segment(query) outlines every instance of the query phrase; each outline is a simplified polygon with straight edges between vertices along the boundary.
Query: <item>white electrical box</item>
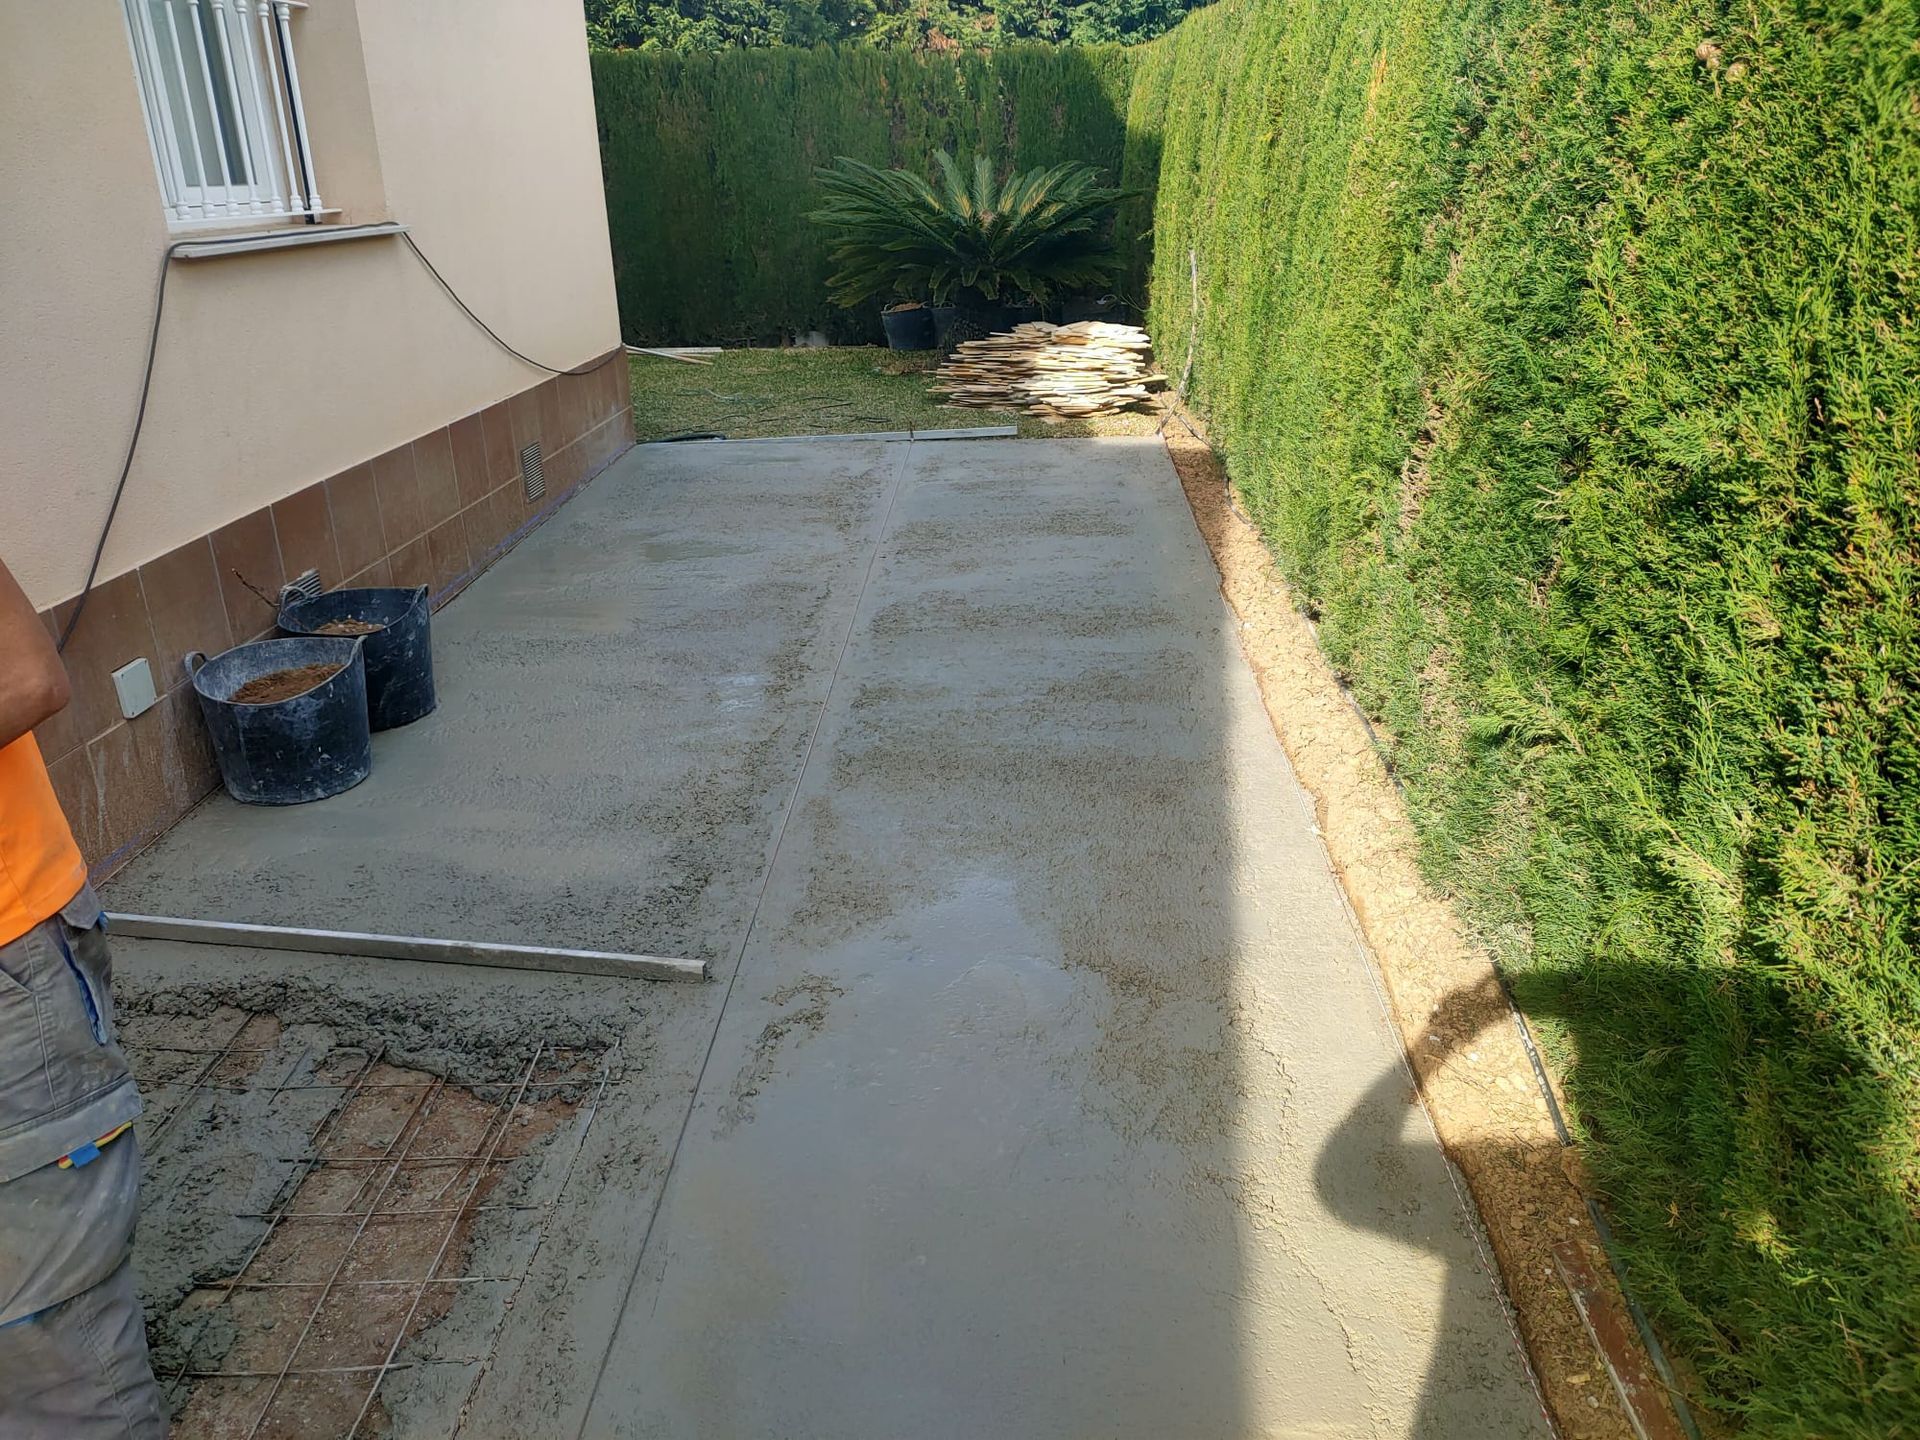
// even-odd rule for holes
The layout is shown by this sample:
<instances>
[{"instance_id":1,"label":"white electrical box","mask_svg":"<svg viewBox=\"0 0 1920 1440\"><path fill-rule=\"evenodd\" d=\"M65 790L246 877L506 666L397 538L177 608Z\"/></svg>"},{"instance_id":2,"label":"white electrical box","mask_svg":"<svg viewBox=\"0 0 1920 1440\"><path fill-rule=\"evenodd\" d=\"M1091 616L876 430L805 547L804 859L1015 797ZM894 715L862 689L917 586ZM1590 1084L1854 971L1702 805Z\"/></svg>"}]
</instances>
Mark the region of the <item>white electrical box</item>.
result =
<instances>
[{"instance_id":1,"label":"white electrical box","mask_svg":"<svg viewBox=\"0 0 1920 1440\"><path fill-rule=\"evenodd\" d=\"M157 697L149 662L144 658L140 658L111 673L122 715L128 719L144 713L156 703Z\"/></svg>"}]
</instances>

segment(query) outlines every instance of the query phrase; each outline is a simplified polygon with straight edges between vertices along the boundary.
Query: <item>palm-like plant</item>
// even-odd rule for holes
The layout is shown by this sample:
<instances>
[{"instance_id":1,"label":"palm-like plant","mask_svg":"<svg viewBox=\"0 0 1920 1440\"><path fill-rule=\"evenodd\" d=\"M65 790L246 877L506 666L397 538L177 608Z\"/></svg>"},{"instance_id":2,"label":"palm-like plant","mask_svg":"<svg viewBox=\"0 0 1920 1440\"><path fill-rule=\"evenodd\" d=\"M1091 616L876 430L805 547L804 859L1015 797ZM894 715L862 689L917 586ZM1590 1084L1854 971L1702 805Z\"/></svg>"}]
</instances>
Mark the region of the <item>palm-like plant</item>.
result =
<instances>
[{"instance_id":1,"label":"palm-like plant","mask_svg":"<svg viewBox=\"0 0 1920 1440\"><path fill-rule=\"evenodd\" d=\"M981 155L966 169L941 150L934 182L905 170L883 170L846 157L817 173L828 201L808 217L838 233L831 255L840 268L829 280L831 297L847 307L877 295L929 295L935 302L1046 299L1058 290L1110 284L1118 266L1104 233L1106 216L1127 191L1102 186L1095 168L1078 162L1038 168L996 182L990 161Z\"/></svg>"}]
</instances>

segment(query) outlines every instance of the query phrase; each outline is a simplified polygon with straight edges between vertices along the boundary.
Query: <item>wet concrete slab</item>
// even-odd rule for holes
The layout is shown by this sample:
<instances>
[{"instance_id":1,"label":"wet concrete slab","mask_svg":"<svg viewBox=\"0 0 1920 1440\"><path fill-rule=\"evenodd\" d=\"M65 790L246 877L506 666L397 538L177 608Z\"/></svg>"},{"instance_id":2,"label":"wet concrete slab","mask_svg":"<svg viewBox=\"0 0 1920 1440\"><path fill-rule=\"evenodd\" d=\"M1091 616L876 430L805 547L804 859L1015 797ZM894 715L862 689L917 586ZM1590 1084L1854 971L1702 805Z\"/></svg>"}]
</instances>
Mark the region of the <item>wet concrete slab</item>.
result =
<instances>
[{"instance_id":1,"label":"wet concrete slab","mask_svg":"<svg viewBox=\"0 0 1920 1440\"><path fill-rule=\"evenodd\" d=\"M718 465L650 447L612 468L432 620L439 711L414 725L375 735L373 777L345 794L293 810L244 806L218 795L115 876L114 908L253 922L692 956L730 958L762 875L771 823L791 786L870 547L876 504L894 464L886 446L868 443L808 456L798 468L776 454L737 452Z\"/></svg>"},{"instance_id":2,"label":"wet concrete slab","mask_svg":"<svg viewBox=\"0 0 1920 1440\"><path fill-rule=\"evenodd\" d=\"M1527 1436L1547 1433L1465 1206L1409 1087L1350 919L1241 655L1208 558L1162 450L1149 441L649 447L632 453L436 619L442 712L377 742L374 778L349 795L287 813L211 803L130 869L108 896L121 909L695 955L714 961L715 982L614 994L608 981L539 982L436 967L308 960L294 984L432 996L458 1051L462 1006L482 1008L488 1037L611 1024L631 1067L593 1124L549 1233L486 1363L451 1400L396 1376L395 1433L443 1434L464 1405L467 1434L534 1436ZM290 957L133 944L122 961L134 992L285 995Z\"/></svg>"}]
</instances>

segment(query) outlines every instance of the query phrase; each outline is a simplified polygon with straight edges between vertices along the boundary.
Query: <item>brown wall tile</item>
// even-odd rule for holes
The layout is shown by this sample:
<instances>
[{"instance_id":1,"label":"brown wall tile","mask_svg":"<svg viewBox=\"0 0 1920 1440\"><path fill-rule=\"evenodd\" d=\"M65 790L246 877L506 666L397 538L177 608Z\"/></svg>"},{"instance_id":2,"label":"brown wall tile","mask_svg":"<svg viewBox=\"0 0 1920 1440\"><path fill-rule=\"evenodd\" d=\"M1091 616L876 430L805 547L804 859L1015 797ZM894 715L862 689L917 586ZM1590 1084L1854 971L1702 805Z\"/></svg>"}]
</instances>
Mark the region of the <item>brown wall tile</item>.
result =
<instances>
[{"instance_id":1,"label":"brown wall tile","mask_svg":"<svg viewBox=\"0 0 1920 1440\"><path fill-rule=\"evenodd\" d=\"M624 451L631 443L631 437L626 433L627 425L623 417L616 415L605 420L581 442L582 464L586 474L597 473L614 456Z\"/></svg>"},{"instance_id":2,"label":"brown wall tile","mask_svg":"<svg viewBox=\"0 0 1920 1440\"><path fill-rule=\"evenodd\" d=\"M460 519L464 528L470 567L485 563L503 534L498 530L499 516L489 496L463 510Z\"/></svg>"},{"instance_id":3,"label":"brown wall tile","mask_svg":"<svg viewBox=\"0 0 1920 1440\"><path fill-rule=\"evenodd\" d=\"M617 380L624 367L616 359L604 365L595 374L594 413L597 418L603 418L612 411L617 403Z\"/></svg>"},{"instance_id":4,"label":"brown wall tile","mask_svg":"<svg viewBox=\"0 0 1920 1440\"><path fill-rule=\"evenodd\" d=\"M582 476L580 461L582 446L576 443L568 445L545 459L544 469L548 484L549 495L556 498L565 496L577 485Z\"/></svg>"},{"instance_id":5,"label":"brown wall tile","mask_svg":"<svg viewBox=\"0 0 1920 1440\"><path fill-rule=\"evenodd\" d=\"M216 566L227 613L231 642L236 645L258 637L274 628L276 609L250 590L240 577L270 597L276 597L285 575L270 508L262 508L215 531L212 538Z\"/></svg>"},{"instance_id":6,"label":"brown wall tile","mask_svg":"<svg viewBox=\"0 0 1920 1440\"><path fill-rule=\"evenodd\" d=\"M610 391L608 387L608 374L614 367L613 362L606 362L585 378L582 403L587 422L584 428L590 429L602 419L610 407Z\"/></svg>"},{"instance_id":7,"label":"brown wall tile","mask_svg":"<svg viewBox=\"0 0 1920 1440\"><path fill-rule=\"evenodd\" d=\"M591 428L587 420L593 406L589 397L596 372L561 377L557 380L561 423L569 442Z\"/></svg>"},{"instance_id":8,"label":"brown wall tile","mask_svg":"<svg viewBox=\"0 0 1920 1440\"><path fill-rule=\"evenodd\" d=\"M65 814L76 843L89 862L104 858L105 829L99 790L94 781L94 773L88 749L83 746L58 759L50 761L47 768L56 795Z\"/></svg>"},{"instance_id":9,"label":"brown wall tile","mask_svg":"<svg viewBox=\"0 0 1920 1440\"><path fill-rule=\"evenodd\" d=\"M87 599L79 623L62 657L71 683L72 699L67 707L35 730L44 758L50 761L69 753L120 720L119 707L111 676L113 670L144 656L152 668L157 690L166 688L171 676L161 663L137 572L128 572L97 585ZM74 612L74 600L56 607L51 616L56 638Z\"/></svg>"},{"instance_id":10,"label":"brown wall tile","mask_svg":"<svg viewBox=\"0 0 1920 1440\"><path fill-rule=\"evenodd\" d=\"M346 579L342 588L383 588L393 584L390 563L383 558L366 569Z\"/></svg>"},{"instance_id":11,"label":"brown wall tile","mask_svg":"<svg viewBox=\"0 0 1920 1440\"><path fill-rule=\"evenodd\" d=\"M390 583L401 586L431 584L433 579L432 565L427 536L423 535L396 551L389 559L391 570Z\"/></svg>"},{"instance_id":12,"label":"brown wall tile","mask_svg":"<svg viewBox=\"0 0 1920 1440\"><path fill-rule=\"evenodd\" d=\"M504 541L526 523L532 511L526 502L520 484L516 482L499 488L489 497L489 504L493 511L493 527L496 536L495 543Z\"/></svg>"},{"instance_id":13,"label":"brown wall tile","mask_svg":"<svg viewBox=\"0 0 1920 1440\"><path fill-rule=\"evenodd\" d=\"M538 413L544 452L550 453L564 446L571 437L566 430L561 417L560 392L561 377L550 377L537 388Z\"/></svg>"},{"instance_id":14,"label":"brown wall tile","mask_svg":"<svg viewBox=\"0 0 1920 1440\"><path fill-rule=\"evenodd\" d=\"M337 548L326 483L321 481L275 503L271 507L284 565L289 580L311 569L318 571L324 588L337 585L343 572Z\"/></svg>"},{"instance_id":15,"label":"brown wall tile","mask_svg":"<svg viewBox=\"0 0 1920 1440\"><path fill-rule=\"evenodd\" d=\"M604 378L611 366L604 366L585 380L582 400L583 430L590 430L598 425L609 412L608 392Z\"/></svg>"},{"instance_id":16,"label":"brown wall tile","mask_svg":"<svg viewBox=\"0 0 1920 1440\"><path fill-rule=\"evenodd\" d=\"M431 530L457 515L462 505L449 432L443 428L413 441L413 452L417 486L421 499L423 527Z\"/></svg>"},{"instance_id":17,"label":"brown wall tile","mask_svg":"<svg viewBox=\"0 0 1920 1440\"><path fill-rule=\"evenodd\" d=\"M184 807L169 787L166 723L157 706L144 715L121 723L89 742L89 751L103 810L102 855L90 859L106 859L149 832L153 832Z\"/></svg>"},{"instance_id":18,"label":"brown wall tile","mask_svg":"<svg viewBox=\"0 0 1920 1440\"><path fill-rule=\"evenodd\" d=\"M508 403L514 456L513 467L516 472L519 467L518 456L529 443L542 438L538 397L534 390L525 390L511 397Z\"/></svg>"},{"instance_id":19,"label":"brown wall tile","mask_svg":"<svg viewBox=\"0 0 1920 1440\"><path fill-rule=\"evenodd\" d=\"M590 428L597 425L611 413L616 403L615 379L622 368L617 360L610 360L594 373L589 405Z\"/></svg>"},{"instance_id":20,"label":"brown wall tile","mask_svg":"<svg viewBox=\"0 0 1920 1440\"><path fill-rule=\"evenodd\" d=\"M158 660L154 677L157 690L164 692L183 681L182 659L190 651L199 650L212 657L231 644L231 630L210 539L203 536L139 567L140 581L152 627Z\"/></svg>"},{"instance_id":21,"label":"brown wall tile","mask_svg":"<svg viewBox=\"0 0 1920 1440\"><path fill-rule=\"evenodd\" d=\"M517 452L513 443L513 432L508 401L501 401L483 410L480 415L486 450L487 471L490 481L488 491L518 474Z\"/></svg>"},{"instance_id":22,"label":"brown wall tile","mask_svg":"<svg viewBox=\"0 0 1920 1440\"><path fill-rule=\"evenodd\" d=\"M87 851L89 861L96 863L133 841L154 836L220 783L217 763L193 686L183 683L142 715L122 722L92 741L88 747L102 814L101 852Z\"/></svg>"},{"instance_id":23,"label":"brown wall tile","mask_svg":"<svg viewBox=\"0 0 1920 1440\"><path fill-rule=\"evenodd\" d=\"M628 357L622 355L614 364L608 367L609 409L611 413L625 412L631 415L632 399L632 371Z\"/></svg>"},{"instance_id":24,"label":"brown wall tile","mask_svg":"<svg viewBox=\"0 0 1920 1440\"><path fill-rule=\"evenodd\" d=\"M206 728L196 692L188 682L161 699L155 710L161 721L166 752L168 797L176 804L175 814L182 812L221 783L211 738Z\"/></svg>"},{"instance_id":25,"label":"brown wall tile","mask_svg":"<svg viewBox=\"0 0 1920 1440\"><path fill-rule=\"evenodd\" d=\"M588 439L589 453L595 471L604 467L609 459L624 452L633 443L630 435L624 433L624 426L618 416L608 418Z\"/></svg>"},{"instance_id":26,"label":"brown wall tile","mask_svg":"<svg viewBox=\"0 0 1920 1440\"><path fill-rule=\"evenodd\" d=\"M459 488L461 505L463 509L485 498L492 488L481 415L476 412L457 421L448 427Z\"/></svg>"},{"instance_id":27,"label":"brown wall tile","mask_svg":"<svg viewBox=\"0 0 1920 1440\"><path fill-rule=\"evenodd\" d=\"M469 567L469 556L464 523L457 515L430 532L428 539L432 574L429 583L436 593L445 589L464 574Z\"/></svg>"},{"instance_id":28,"label":"brown wall tile","mask_svg":"<svg viewBox=\"0 0 1920 1440\"><path fill-rule=\"evenodd\" d=\"M390 554L422 535L425 530L424 511L416 481L412 446L407 444L390 451L371 462L374 476L386 552Z\"/></svg>"},{"instance_id":29,"label":"brown wall tile","mask_svg":"<svg viewBox=\"0 0 1920 1440\"><path fill-rule=\"evenodd\" d=\"M357 573L387 554L371 461L340 473L326 482L330 513L333 519L336 545L342 572L349 575Z\"/></svg>"}]
</instances>

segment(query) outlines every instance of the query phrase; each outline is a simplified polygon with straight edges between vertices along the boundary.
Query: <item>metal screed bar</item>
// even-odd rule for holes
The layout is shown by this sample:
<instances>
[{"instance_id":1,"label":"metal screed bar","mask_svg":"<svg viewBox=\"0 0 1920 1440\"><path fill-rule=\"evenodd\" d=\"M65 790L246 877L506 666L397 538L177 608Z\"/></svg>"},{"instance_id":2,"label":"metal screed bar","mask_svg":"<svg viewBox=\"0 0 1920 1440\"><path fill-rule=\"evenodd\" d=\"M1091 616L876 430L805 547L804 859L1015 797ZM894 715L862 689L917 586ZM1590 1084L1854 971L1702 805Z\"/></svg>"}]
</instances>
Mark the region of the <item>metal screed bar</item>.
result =
<instances>
[{"instance_id":1,"label":"metal screed bar","mask_svg":"<svg viewBox=\"0 0 1920 1440\"><path fill-rule=\"evenodd\" d=\"M482 966L663 981L703 981L709 978L709 964L701 960L515 944L362 933L111 912L105 917L111 933L129 937L348 956L442 962Z\"/></svg>"}]
</instances>

